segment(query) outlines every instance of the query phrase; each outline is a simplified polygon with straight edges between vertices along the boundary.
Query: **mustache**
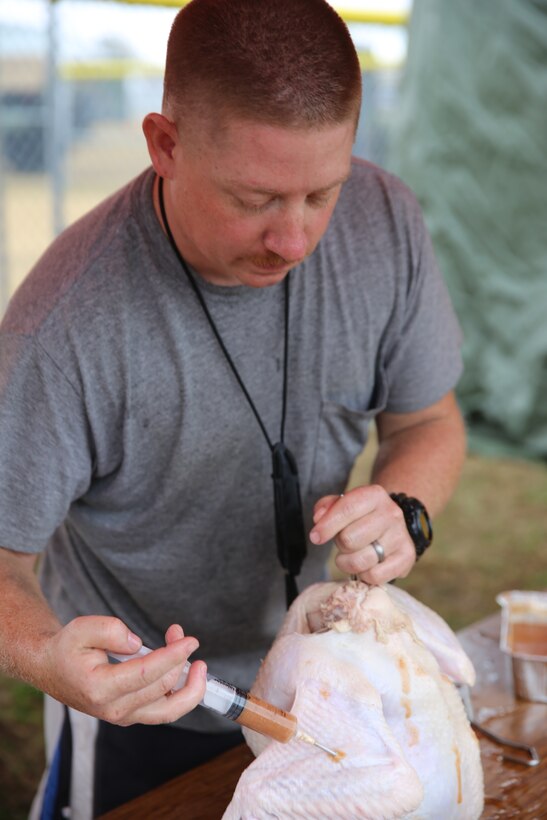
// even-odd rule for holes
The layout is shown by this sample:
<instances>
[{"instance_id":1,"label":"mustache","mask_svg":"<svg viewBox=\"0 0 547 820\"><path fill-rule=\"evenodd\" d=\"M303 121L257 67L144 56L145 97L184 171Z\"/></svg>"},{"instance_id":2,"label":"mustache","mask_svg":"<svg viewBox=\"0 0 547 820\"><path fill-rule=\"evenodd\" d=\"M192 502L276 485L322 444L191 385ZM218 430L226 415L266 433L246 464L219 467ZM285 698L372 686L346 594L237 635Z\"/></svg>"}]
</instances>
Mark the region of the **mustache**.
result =
<instances>
[{"instance_id":1,"label":"mustache","mask_svg":"<svg viewBox=\"0 0 547 820\"><path fill-rule=\"evenodd\" d=\"M257 255L249 257L250 262L257 267L261 267L265 269L282 266L285 265L294 264L294 262L290 262L274 252L262 255Z\"/></svg>"}]
</instances>

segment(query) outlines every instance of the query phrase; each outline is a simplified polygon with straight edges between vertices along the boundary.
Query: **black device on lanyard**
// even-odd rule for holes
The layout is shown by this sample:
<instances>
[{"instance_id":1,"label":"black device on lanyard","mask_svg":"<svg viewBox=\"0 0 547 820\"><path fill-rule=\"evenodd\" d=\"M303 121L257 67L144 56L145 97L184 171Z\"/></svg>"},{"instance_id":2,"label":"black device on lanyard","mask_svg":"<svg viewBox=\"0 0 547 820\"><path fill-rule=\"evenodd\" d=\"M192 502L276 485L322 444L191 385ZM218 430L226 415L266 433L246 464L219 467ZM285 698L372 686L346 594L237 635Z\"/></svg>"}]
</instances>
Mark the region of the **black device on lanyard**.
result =
<instances>
[{"instance_id":1,"label":"black device on lanyard","mask_svg":"<svg viewBox=\"0 0 547 820\"><path fill-rule=\"evenodd\" d=\"M203 294L175 242L167 218L163 194L163 178L158 176L158 190L160 210L167 235L174 251L194 291L225 357L257 421L272 454L272 476L273 482L277 551L280 562L285 572L286 596L287 608L298 595L296 580L307 553L307 547L296 459L284 443L288 371L289 272L285 278L284 285L285 304L284 357L282 407L280 438L277 443L273 443L237 369L223 341L206 304Z\"/></svg>"}]
</instances>

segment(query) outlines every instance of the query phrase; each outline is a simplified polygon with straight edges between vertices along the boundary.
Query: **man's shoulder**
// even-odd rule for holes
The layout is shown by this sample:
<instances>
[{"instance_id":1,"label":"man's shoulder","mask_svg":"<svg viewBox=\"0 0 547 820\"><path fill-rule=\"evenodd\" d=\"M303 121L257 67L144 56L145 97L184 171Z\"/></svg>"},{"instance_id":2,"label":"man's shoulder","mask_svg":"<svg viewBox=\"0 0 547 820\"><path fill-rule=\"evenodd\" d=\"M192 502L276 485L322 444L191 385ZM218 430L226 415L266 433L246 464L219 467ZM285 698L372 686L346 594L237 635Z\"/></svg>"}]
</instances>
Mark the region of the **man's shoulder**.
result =
<instances>
[{"instance_id":1,"label":"man's shoulder","mask_svg":"<svg viewBox=\"0 0 547 820\"><path fill-rule=\"evenodd\" d=\"M123 262L135 241L135 206L149 182L148 170L101 202L62 232L45 251L13 296L2 324L2 331L32 335L60 312L70 311L74 321L78 321L80 311L91 312L98 302L109 302L128 264Z\"/></svg>"},{"instance_id":2,"label":"man's shoulder","mask_svg":"<svg viewBox=\"0 0 547 820\"><path fill-rule=\"evenodd\" d=\"M393 173L369 161L359 157L352 157L350 178L344 187L344 193L357 200L361 199L368 204L373 200L395 204L400 203L402 207L419 210L419 206L415 195L405 182Z\"/></svg>"},{"instance_id":3,"label":"man's shoulder","mask_svg":"<svg viewBox=\"0 0 547 820\"><path fill-rule=\"evenodd\" d=\"M424 230L422 213L416 197L408 186L394 174L364 159L353 158L350 177L343 187L329 227L329 236L335 239L339 236L343 236L345 242L349 239L358 246L371 243L373 237L376 244L388 245L393 243L398 244L404 235L413 237L420 241Z\"/></svg>"}]
</instances>

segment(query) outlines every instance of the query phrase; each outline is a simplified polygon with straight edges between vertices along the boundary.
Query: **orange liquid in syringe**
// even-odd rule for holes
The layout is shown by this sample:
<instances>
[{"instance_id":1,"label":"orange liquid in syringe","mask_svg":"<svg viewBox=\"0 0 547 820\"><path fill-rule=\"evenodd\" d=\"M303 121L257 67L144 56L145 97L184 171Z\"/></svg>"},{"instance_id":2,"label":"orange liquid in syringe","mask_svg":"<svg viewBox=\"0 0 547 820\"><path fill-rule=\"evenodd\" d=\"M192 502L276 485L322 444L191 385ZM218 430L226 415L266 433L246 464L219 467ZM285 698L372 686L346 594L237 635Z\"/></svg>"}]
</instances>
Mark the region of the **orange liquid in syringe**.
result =
<instances>
[{"instance_id":1,"label":"orange liquid in syringe","mask_svg":"<svg viewBox=\"0 0 547 820\"><path fill-rule=\"evenodd\" d=\"M283 743L287 742L293 738L297 729L297 721L295 716L265 702L251 694L247 694L246 702L243 710L235 721L240 724Z\"/></svg>"},{"instance_id":2,"label":"orange liquid in syringe","mask_svg":"<svg viewBox=\"0 0 547 820\"><path fill-rule=\"evenodd\" d=\"M547 657L547 624L543 623L523 622L510 622L507 639L508 648L514 653L518 653L542 657Z\"/></svg>"}]
</instances>

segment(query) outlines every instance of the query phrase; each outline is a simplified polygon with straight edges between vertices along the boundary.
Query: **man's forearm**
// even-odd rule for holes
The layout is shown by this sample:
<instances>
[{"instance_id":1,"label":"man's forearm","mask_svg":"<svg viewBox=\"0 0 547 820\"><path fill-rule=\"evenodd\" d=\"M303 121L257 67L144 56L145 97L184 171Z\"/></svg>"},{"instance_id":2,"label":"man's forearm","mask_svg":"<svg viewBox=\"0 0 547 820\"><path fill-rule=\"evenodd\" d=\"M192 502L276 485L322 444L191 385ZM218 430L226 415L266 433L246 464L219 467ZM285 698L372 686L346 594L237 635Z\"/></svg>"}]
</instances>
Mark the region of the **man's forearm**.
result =
<instances>
[{"instance_id":1,"label":"man's forearm","mask_svg":"<svg viewBox=\"0 0 547 820\"><path fill-rule=\"evenodd\" d=\"M185 685L172 694L184 666L199 644L191 635L185 637L181 626L172 624L166 634L166 645L127 664L108 664L107 653L132 655L141 647L141 641L118 617L89 615L75 618L64 627L60 624L41 593L33 568L33 561L30 556L0 548L0 671L25 681L78 711L124 726L136 723L157 724L172 723L192 710L203 699L206 680L206 666L201 662L193 663Z\"/></svg>"},{"instance_id":2,"label":"man's forearm","mask_svg":"<svg viewBox=\"0 0 547 820\"><path fill-rule=\"evenodd\" d=\"M33 569L34 557L0 547L0 671L10 676L19 678L39 688L43 686L39 673L39 660L45 639L59 630L61 625L43 596Z\"/></svg>"},{"instance_id":3,"label":"man's forearm","mask_svg":"<svg viewBox=\"0 0 547 820\"><path fill-rule=\"evenodd\" d=\"M438 414L399 429L391 423L393 416L388 417L387 424L379 428L379 447L372 471L372 483L381 485L389 492L402 492L420 499L425 505L432 516L439 513L452 495L458 481L465 458L466 440L464 424L455 401L447 401Z\"/></svg>"}]
</instances>

